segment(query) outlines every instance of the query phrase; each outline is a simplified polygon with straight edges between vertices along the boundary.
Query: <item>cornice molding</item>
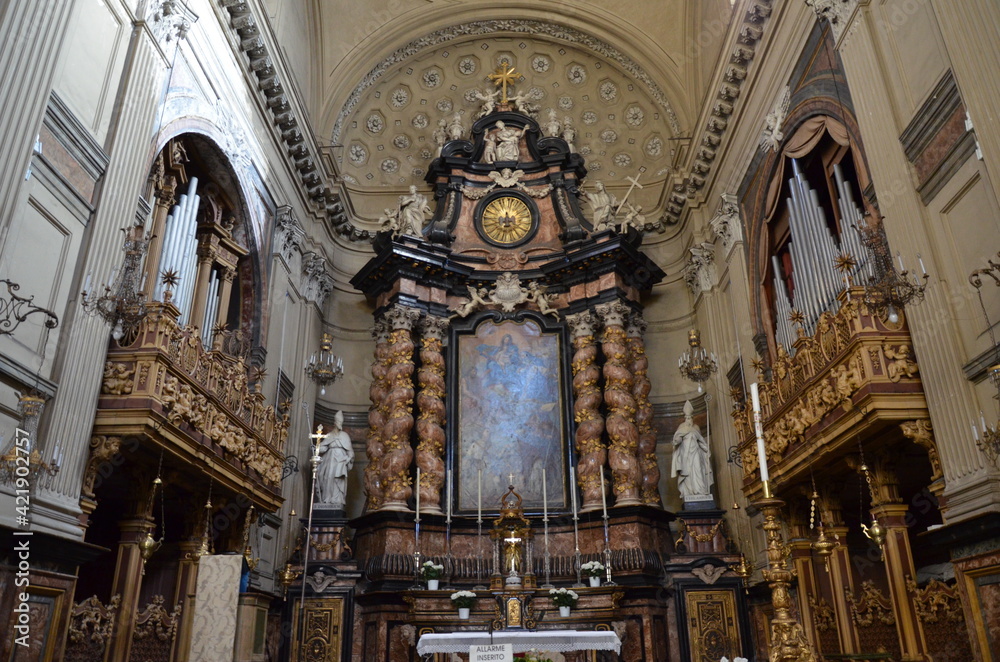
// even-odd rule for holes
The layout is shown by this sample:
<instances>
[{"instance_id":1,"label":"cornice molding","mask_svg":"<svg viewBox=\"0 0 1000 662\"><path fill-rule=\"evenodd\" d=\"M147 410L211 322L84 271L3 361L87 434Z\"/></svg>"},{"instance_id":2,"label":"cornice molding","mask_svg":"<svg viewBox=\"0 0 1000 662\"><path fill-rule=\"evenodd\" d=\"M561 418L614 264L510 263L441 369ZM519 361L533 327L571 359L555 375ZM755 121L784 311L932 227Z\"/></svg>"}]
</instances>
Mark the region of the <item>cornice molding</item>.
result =
<instances>
[{"instance_id":1,"label":"cornice molding","mask_svg":"<svg viewBox=\"0 0 1000 662\"><path fill-rule=\"evenodd\" d=\"M230 27L236 34L240 50L245 54L247 71L256 77L259 90L279 131L289 159L307 193L307 198L315 204L326 217L331 229L338 235L350 241L369 242L374 238L374 233L355 227L346 213L340 197L326 185L326 175L313 140L307 140L309 132L306 121L300 121L299 112L290 98L291 94L278 71L280 56L272 56L271 48L263 36L261 27L248 0L216 0L218 6L227 12L230 18Z\"/></svg>"}]
</instances>

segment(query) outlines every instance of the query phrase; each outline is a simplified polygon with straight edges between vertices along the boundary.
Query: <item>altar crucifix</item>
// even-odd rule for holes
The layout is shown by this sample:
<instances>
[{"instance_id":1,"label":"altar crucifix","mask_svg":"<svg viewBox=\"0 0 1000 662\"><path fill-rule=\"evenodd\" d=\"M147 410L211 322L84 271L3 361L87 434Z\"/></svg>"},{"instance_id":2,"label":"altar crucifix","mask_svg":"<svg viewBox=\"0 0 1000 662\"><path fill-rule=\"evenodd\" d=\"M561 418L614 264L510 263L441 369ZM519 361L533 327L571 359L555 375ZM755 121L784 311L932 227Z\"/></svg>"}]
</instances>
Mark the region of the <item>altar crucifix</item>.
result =
<instances>
[{"instance_id":1,"label":"altar crucifix","mask_svg":"<svg viewBox=\"0 0 1000 662\"><path fill-rule=\"evenodd\" d=\"M520 75L514 69L507 60L503 60L498 67L495 72L487 76L495 85L501 87L501 103L505 104L508 103L507 89L508 85L513 85Z\"/></svg>"},{"instance_id":2,"label":"altar crucifix","mask_svg":"<svg viewBox=\"0 0 1000 662\"><path fill-rule=\"evenodd\" d=\"M537 585L532 568L532 550L533 534L530 523L524 516L521 495L516 492L513 483L513 474L509 474L509 485L507 491L500 500L500 517L494 520L490 534L494 547L493 571L491 577L491 589L518 590L522 588L533 588Z\"/></svg>"},{"instance_id":3,"label":"altar crucifix","mask_svg":"<svg viewBox=\"0 0 1000 662\"><path fill-rule=\"evenodd\" d=\"M516 531L511 528L509 537L504 538L505 548L505 554L504 567L509 569L509 577L516 577L520 564L522 556L520 546L522 538L516 535Z\"/></svg>"}]
</instances>

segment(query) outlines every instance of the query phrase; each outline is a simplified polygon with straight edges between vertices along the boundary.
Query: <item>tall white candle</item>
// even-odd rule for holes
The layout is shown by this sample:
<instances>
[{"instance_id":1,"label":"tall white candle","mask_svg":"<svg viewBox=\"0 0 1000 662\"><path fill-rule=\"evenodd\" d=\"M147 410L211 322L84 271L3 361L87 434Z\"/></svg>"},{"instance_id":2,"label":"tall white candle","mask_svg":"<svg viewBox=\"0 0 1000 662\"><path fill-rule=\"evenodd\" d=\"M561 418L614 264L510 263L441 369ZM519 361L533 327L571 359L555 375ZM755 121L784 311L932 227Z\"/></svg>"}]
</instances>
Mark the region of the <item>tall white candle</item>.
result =
<instances>
[{"instance_id":1,"label":"tall white candle","mask_svg":"<svg viewBox=\"0 0 1000 662\"><path fill-rule=\"evenodd\" d=\"M602 507L603 515L606 519L607 515L607 510L605 488L605 482L603 473L603 469L601 469L600 474L601 489L602 501Z\"/></svg>"},{"instance_id":2,"label":"tall white candle","mask_svg":"<svg viewBox=\"0 0 1000 662\"><path fill-rule=\"evenodd\" d=\"M769 481L769 475L761 419L761 414L758 389L758 385L755 381L750 387L757 447L761 478L762 482Z\"/></svg>"},{"instance_id":3,"label":"tall white candle","mask_svg":"<svg viewBox=\"0 0 1000 662\"><path fill-rule=\"evenodd\" d=\"M447 501L446 508L446 522L451 523L452 503L452 473L450 469L448 469L446 478L447 484L446 497Z\"/></svg>"},{"instance_id":4,"label":"tall white candle","mask_svg":"<svg viewBox=\"0 0 1000 662\"><path fill-rule=\"evenodd\" d=\"M543 521L547 521L547 488L546 471L543 467L542 478L543 504Z\"/></svg>"},{"instance_id":5,"label":"tall white candle","mask_svg":"<svg viewBox=\"0 0 1000 662\"><path fill-rule=\"evenodd\" d=\"M570 468L570 478L571 498L574 518L577 514L577 498L576 494L577 488L575 476L575 467L571 465Z\"/></svg>"},{"instance_id":6,"label":"tall white candle","mask_svg":"<svg viewBox=\"0 0 1000 662\"><path fill-rule=\"evenodd\" d=\"M420 510L420 487L421 471L419 465L416 470L416 521L419 522Z\"/></svg>"},{"instance_id":7,"label":"tall white candle","mask_svg":"<svg viewBox=\"0 0 1000 662\"><path fill-rule=\"evenodd\" d=\"M981 428L984 436L987 430L987 427L984 415L982 410L981 409L980 414Z\"/></svg>"},{"instance_id":8,"label":"tall white candle","mask_svg":"<svg viewBox=\"0 0 1000 662\"><path fill-rule=\"evenodd\" d=\"M979 440L979 432L975 424L972 424L971 427L973 432L974 438L974 440L978 442Z\"/></svg>"},{"instance_id":9,"label":"tall white candle","mask_svg":"<svg viewBox=\"0 0 1000 662\"><path fill-rule=\"evenodd\" d=\"M482 522L482 470L478 469L477 484L478 495L477 499L477 521Z\"/></svg>"}]
</instances>

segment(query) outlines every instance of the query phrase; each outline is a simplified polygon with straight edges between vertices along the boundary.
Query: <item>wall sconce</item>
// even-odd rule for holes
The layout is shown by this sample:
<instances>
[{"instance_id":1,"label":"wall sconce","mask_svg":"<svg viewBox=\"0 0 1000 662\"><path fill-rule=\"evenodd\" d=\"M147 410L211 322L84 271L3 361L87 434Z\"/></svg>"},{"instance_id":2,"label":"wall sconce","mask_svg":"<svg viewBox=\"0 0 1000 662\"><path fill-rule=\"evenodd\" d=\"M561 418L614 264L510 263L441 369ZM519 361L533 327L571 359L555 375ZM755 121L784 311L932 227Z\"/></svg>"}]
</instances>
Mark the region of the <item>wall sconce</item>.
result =
<instances>
[{"instance_id":1,"label":"wall sconce","mask_svg":"<svg viewBox=\"0 0 1000 662\"><path fill-rule=\"evenodd\" d=\"M7 287L9 300L0 296L0 335L12 335L15 329L30 315L36 313L44 313L47 317L44 323L45 327L49 329L55 328L58 324L58 318L52 311L36 306L32 303L34 297L25 298L17 295L15 292L20 289L20 285L7 279L0 279L0 283L4 283Z\"/></svg>"},{"instance_id":2,"label":"wall sconce","mask_svg":"<svg viewBox=\"0 0 1000 662\"><path fill-rule=\"evenodd\" d=\"M57 442L50 461L44 460L41 453L38 449L36 432L39 419L45 405L45 399L36 393L30 392L19 396L18 410L22 419L13 439L0 457L0 481L19 490L25 489L32 493L37 486L48 488L54 476L58 473L63 458Z\"/></svg>"}]
</instances>

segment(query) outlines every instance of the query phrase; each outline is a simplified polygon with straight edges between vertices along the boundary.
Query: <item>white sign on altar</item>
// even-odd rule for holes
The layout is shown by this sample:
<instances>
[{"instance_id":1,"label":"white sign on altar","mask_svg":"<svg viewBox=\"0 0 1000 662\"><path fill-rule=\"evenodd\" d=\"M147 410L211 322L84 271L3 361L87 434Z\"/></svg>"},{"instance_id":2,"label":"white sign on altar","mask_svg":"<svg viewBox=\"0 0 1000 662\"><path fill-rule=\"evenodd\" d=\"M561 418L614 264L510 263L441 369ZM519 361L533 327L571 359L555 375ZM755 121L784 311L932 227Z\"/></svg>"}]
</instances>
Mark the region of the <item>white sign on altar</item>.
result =
<instances>
[{"instance_id":1,"label":"white sign on altar","mask_svg":"<svg viewBox=\"0 0 1000 662\"><path fill-rule=\"evenodd\" d=\"M513 645L509 643L504 644L474 645L470 647L470 662L513 662Z\"/></svg>"}]
</instances>

